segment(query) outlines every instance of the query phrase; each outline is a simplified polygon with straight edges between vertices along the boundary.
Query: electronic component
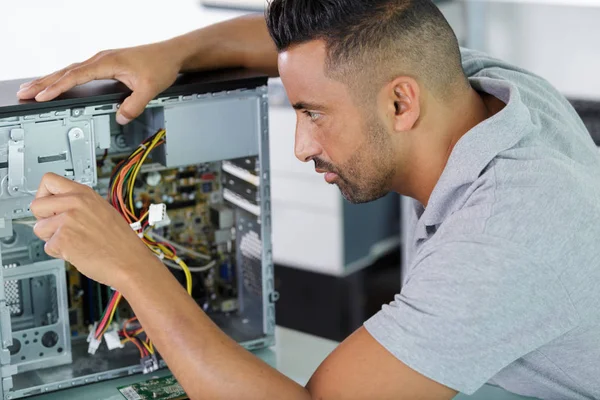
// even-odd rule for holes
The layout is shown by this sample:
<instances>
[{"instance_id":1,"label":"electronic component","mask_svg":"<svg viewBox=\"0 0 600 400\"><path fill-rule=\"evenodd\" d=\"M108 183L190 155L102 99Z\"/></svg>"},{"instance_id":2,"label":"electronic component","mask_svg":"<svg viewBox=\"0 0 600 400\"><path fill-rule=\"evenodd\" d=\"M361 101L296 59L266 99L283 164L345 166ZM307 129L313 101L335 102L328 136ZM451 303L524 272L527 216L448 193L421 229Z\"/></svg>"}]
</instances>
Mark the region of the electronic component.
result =
<instances>
[{"instance_id":1,"label":"electronic component","mask_svg":"<svg viewBox=\"0 0 600 400\"><path fill-rule=\"evenodd\" d=\"M151 204L149 208L148 225L158 228L169 225L170 221L166 211L166 205L163 203L159 204Z\"/></svg>"},{"instance_id":2,"label":"electronic component","mask_svg":"<svg viewBox=\"0 0 600 400\"><path fill-rule=\"evenodd\" d=\"M186 75L154 100L139 117L122 127L114 117L124 92L107 82L93 82L53 102L14 102L14 90L20 82L2 83L0 94L0 257L3 267L0 271L4 291L0 290L0 350L11 357L0 357L0 399L16 399L125 375L151 373L166 366L129 305L118 291L87 279L71 265L45 255L43 242L33 234L29 207L43 174L53 172L93 188L110 202L216 324L241 345L251 350L273 344L274 316L270 231L268 136L264 118L267 114L266 77L238 71L226 71L214 76ZM178 397L158 397L174 391L174 385L166 385L167 389L150 393L152 399Z\"/></svg>"},{"instance_id":3,"label":"electronic component","mask_svg":"<svg viewBox=\"0 0 600 400\"><path fill-rule=\"evenodd\" d=\"M210 219L212 224L219 229L223 229L230 228L234 225L234 217L233 210L225 205L220 204L216 204L210 207Z\"/></svg>"},{"instance_id":4,"label":"electronic component","mask_svg":"<svg viewBox=\"0 0 600 400\"><path fill-rule=\"evenodd\" d=\"M171 400L186 399L188 398L182 387L173 376L168 376L166 377L153 379L135 384L117 388L126 400Z\"/></svg>"},{"instance_id":5,"label":"electronic component","mask_svg":"<svg viewBox=\"0 0 600 400\"><path fill-rule=\"evenodd\" d=\"M156 356L157 355L151 354L153 355L148 355L144 357L140 360L140 362L142 369L143 374L147 374L155 371L159 368L158 363Z\"/></svg>"},{"instance_id":6,"label":"electronic component","mask_svg":"<svg viewBox=\"0 0 600 400\"><path fill-rule=\"evenodd\" d=\"M124 343L122 343L117 329L113 328L106 332L103 336L109 351L111 350L123 348L124 347Z\"/></svg>"},{"instance_id":7,"label":"electronic component","mask_svg":"<svg viewBox=\"0 0 600 400\"><path fill-rule=\"evenodd\" d=\"M232 236L231 229L219 229L215 231L215 238L214 240L215 244L224 244L232 240Z\"/></svg>"}]
</instances>

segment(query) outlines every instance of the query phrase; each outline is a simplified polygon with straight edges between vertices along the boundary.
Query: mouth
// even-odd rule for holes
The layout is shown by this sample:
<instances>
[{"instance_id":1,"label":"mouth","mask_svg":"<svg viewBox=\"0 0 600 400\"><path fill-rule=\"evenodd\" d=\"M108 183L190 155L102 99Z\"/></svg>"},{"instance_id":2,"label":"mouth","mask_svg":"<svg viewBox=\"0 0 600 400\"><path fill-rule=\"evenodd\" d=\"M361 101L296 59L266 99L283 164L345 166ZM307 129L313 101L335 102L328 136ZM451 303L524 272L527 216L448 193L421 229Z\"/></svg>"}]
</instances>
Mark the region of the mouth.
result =
<instances>
[{"instance_id":1,"label":"mouth","mask_svg":"<svg viewBox=\"0 0 600 400\"><path fill-rule=\"evenodd\" d=\"M337 179L338 175L336 173L330 172L326 172L324 178L325 179L327 183L331 184Z\"/></svg>"},{"instance_id":2,"label":"mouth","mask_svg":"<svg viewBox=\"0 0 600 400\"><path fill-rule=\"evenodd\" d=\"M315 169L317 173L325 173L324 178L327 183L333 183L338 176L336 173L331 172L317 168Z\"/></svg>"}]
</instances>

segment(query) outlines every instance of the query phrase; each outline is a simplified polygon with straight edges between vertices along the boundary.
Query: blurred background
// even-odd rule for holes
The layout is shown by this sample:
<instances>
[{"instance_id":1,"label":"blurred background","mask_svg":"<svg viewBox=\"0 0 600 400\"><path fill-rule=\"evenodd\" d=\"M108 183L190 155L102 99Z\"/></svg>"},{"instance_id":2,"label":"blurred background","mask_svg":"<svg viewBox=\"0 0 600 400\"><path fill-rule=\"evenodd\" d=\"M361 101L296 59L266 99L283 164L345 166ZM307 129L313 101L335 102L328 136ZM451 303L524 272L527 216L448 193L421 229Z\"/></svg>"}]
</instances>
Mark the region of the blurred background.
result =
<instances>
[{"instance_id":1,"label":"blurred background","mask_svg":"<svg viewBox=\"0 0 600 400\"><path fill-rule=\"evenodd\" d=\"M276 287L280 294L276 318L279 325L337 340L343 339L399 292L401 284L402 257L402 198L392 193L373 203L358 205L347 204L335 187L326 185L311 164L304 164L295 159L293 152L295 113L288 103L279 79L271 79L270 84L270 143L272 179L273 239ZM262 12L266 3L262 0L104 0L100 2L85 2L73 0L3 0L0 4L0 40L3 56L0 62L0 80L40 76L90 57L100 50L132 46L163 40L217 22L251 12ZM536 0L520 1L449 0L436 2L453 27L462 45L478 49L532 71L546 78L571 100L598 143L600 137L600 0Z\"/></svg>"}]
</instances>

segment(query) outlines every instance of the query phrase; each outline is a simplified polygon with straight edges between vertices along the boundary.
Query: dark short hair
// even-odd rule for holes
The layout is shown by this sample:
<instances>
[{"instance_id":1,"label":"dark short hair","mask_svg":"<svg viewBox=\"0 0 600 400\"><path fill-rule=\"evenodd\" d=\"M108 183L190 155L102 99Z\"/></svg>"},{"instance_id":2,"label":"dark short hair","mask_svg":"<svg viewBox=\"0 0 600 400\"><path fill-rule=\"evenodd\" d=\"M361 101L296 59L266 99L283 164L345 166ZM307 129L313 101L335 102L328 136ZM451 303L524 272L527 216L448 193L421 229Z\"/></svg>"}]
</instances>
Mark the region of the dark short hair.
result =
<instances>
[{"instance_id":1,"label":"dark short hair","mask_svg":"<svg viewBox=\"0 0 600 400\"><path fill-rule=\"evenodd\" d=\"M392 79L394 74L412 74L433 90L445 92L454 85L467 83L462 67L458 41L451 27L437 6L430 0L272 0L266 12L268 30L279 52L284 51L293 46L314 40L324 40L328 53L328 69L340 69L355 73L357 68L372 75L378 75L379 80ZM374 74L373 68L378 68L378 73Z\"/></svg>"}]
</instances>

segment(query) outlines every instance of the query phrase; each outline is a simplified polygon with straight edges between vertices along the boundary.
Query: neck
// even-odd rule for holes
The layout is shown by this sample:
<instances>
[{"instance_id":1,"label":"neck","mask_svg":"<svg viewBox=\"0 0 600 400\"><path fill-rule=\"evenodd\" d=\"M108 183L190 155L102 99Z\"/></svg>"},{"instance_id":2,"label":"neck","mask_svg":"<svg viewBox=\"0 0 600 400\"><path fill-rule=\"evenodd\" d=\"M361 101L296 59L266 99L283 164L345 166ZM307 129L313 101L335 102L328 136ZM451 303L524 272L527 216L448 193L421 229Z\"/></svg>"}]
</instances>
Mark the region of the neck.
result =
<instances>
[{"instance_id":1,"label":"neck","mask_svg":"<svg viewBox=\"0 0 600 400\"><path fill-rule=\"evenodd\" d=\"M441 103L430 97L429 103L425 109L418 125L411 136L408 162L404 163L407 174L399 180L401 184L397 191L418 200L422 205L427 206L430 196L444 169L455 145L464 134L483 121L499 111L499 100L487 95L482 95L470 88L464 95L457 98L450 104Z\"/></svg>"}]
</instances>

